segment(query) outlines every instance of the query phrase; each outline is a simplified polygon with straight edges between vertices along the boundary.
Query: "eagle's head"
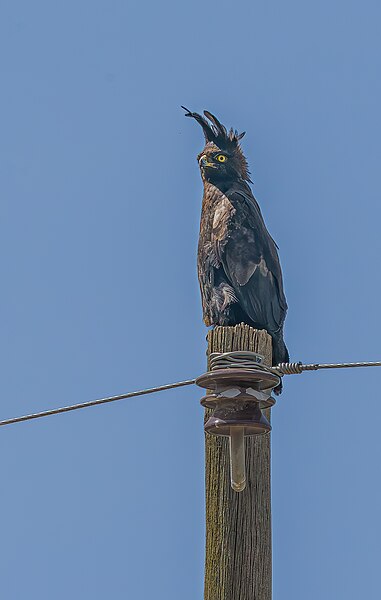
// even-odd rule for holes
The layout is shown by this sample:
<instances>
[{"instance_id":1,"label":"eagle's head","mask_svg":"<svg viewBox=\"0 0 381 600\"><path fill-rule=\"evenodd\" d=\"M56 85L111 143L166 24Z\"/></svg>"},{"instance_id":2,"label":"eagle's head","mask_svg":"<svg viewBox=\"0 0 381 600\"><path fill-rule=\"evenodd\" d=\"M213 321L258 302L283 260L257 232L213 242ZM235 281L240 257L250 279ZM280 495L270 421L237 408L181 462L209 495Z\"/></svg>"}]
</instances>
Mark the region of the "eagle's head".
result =
<instances>
[{"instance_id":1,"label":"eagle's head","mask_svg":"<svg viewBox=\"0 0 381 600\"><path fill-rule=\"evenodd\" d=\"M248 164L240 146L240 141L246 132L239 133L231 128L229 132L218 120L216 117L207 111L204 112L205 117L190 111L184 107L182 107L186 112L185 116L194 118L202 127L204 133L206 144L204 148L197 158L200 167L202 178L215 184L234 181L238 179L242 179L250 182L250 178L248 168Z\"/></svg>"}]
</instances>

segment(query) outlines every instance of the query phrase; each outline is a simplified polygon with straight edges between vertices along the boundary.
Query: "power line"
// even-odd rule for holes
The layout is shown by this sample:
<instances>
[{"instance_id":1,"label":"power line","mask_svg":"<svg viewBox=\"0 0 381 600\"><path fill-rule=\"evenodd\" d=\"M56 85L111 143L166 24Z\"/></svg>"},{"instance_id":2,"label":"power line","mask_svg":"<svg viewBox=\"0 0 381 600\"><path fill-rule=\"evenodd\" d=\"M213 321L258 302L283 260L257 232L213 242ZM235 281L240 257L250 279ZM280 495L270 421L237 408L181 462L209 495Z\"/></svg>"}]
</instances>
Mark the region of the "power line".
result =
<instances>
[{"instance_id":1,"label":"power line","mask_svg":"<svg viewBox=\"0 0 381 600\"><path fill-rule=\"evenodd\" d=\"M68 412L80 409L112 402L120 400L149 394L190 385L195 384L196 378L184 381L167 384L155 387L104 398L94 400L58 408L7 419L0 421L0 427L3 426ZM304 364L300 362L290 363L281 363L273 367L268 367L260 366L264 369L282 376L285 375L300 374L304 371L311 370L334 369L339 368L375 367L381 367L381 362L371 362L335 363L320 363ZM225 354L235 355L234 352Z\"/></svg>"},{"instance_id":2,"label":"power line","mask_svg":"<svg viewBox=\"0 0 381 600\"><path fill-rule=\"evenodd\" d=\"M305 371L329 369L351 368L366 367L381 367L381 362L371 361L369 362L338 363L320 363L304 364L300 362L294 363L281 363L274 367L271 367L270 370L281 375L295 374L299 374Z\"/></svg>"},{"instance_id":3,"label":"power line","mask_svg":"<svg viewBox=\"0 0 381 600\"><path fill-rule=\"evenodd\" d=\"M108 397L82 403L59 408L8 419L0 421L0 426L3 426L30 420L62 413L99 405L108 403L128 398L144 395L167 390L174 388L190 385L195 383L194 379L188 380L164 385L138 391L131 392L115 396Z\"/></svg>"}]
</instances>

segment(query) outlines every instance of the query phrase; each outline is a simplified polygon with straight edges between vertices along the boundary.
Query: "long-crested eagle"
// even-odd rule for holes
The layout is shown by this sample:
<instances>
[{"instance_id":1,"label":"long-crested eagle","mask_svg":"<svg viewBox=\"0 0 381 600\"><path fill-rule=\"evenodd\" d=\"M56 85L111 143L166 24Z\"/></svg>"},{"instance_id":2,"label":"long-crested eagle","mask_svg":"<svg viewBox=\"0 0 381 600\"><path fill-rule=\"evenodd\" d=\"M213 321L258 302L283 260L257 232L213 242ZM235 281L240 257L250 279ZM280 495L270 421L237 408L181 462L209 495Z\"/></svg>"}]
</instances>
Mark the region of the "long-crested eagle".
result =
<instances>
[{"instance_id":1,"label":"long-crested eagle","mask_svg":"<svg viewBox=\"0 0 381 600\"><path fill-rule=\"evenodd\" d=\"M203 129L206 145L197 158L200 168L204 189L198 249L198 275L201 292L204 321L206 325L234 325L244 322L258 329L266 329L273 339L273 364L289 361L289 355L283 337L283 326L287 310L287 304L283 288L282 273L276 245L265 225L260 208L249 186L250 180L247 161L240 146L240 141L244 134L233 130L228 131L211 112L204 111L204 117L183 107L187 116L195 119Z\"/></svg>"}]
</instances>

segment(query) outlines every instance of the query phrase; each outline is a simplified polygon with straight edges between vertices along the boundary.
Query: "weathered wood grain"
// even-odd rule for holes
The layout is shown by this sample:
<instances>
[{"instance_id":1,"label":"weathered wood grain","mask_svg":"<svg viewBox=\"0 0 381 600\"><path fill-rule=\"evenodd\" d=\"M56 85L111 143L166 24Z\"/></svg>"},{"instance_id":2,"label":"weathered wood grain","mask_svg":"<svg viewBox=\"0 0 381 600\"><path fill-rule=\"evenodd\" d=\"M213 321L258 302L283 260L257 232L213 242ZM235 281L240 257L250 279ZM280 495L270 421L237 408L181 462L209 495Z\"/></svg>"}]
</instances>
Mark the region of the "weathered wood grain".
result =
<instances>
[{"instance_id":1,"label":"weathered wood grain","mask_svg":"<svg viewBox=\"0 0 381 600\"><path fill-rule=\"evenodd\" d=\"M247 487L243 492L237 493L231 489L230 483L228 439L205 433L206 465L206 527L205 600L272 600L271 524L270 469L270 435L246 438ZM263 330L256 330L244 324L233 327L216 327L208 333L208 353L238 350L250 350L264 355L266 364L271 364L271 337ZM206 419L210 414L211 410L206 410ZM265 412L268 419L270 410Z\"/></svg>"}]
</instances>

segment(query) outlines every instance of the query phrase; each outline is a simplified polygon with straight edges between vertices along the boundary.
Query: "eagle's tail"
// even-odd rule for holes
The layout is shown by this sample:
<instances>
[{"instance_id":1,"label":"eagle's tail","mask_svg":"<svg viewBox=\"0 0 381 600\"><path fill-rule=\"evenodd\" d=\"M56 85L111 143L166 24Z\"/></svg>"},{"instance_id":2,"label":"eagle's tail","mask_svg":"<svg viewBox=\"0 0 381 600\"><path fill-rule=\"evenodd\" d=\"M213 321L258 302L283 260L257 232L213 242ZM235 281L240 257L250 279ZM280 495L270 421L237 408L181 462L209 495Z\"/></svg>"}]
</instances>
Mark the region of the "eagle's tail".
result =
<instances>
[{"instance_id":1,"label":"eagle's tail","mask_svg":"<svg viewBox=\"0 0 381 600\"><path fill-rule=\"evenodd\" d=\"M285 362L289 362L289 353L287 348L283 339L283 334L277 337L273 336L273 367L280 363ZM274 390L275 394L279 395L282 391L282 381Z\"/></svg>"}]
</instances>

